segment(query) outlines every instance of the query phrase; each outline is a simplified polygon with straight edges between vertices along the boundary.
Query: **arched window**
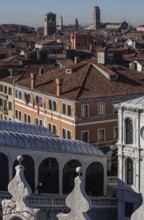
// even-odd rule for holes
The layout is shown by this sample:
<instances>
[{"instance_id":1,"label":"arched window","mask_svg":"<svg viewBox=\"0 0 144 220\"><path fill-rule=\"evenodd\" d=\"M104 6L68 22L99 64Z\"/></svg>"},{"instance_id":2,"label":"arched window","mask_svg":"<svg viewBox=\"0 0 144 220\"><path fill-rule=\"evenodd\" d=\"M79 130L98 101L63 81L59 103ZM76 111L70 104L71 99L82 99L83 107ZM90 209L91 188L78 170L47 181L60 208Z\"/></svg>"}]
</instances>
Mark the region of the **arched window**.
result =
<instances>
[{"instance_id":1,"label":"arched window","mask_svg":"<svg viewBox=\"0 0 144 220\"><path fill-rule=\"evenodd\" d=\"M40 190L41 193L49 193L58 194L59 192L59 166L57 160L54 158L48 158L43 161L42 162L39 167L39 183L42 183Z\"/></svg>"},{"instance_id":2,"label":"arched window","mask_svg":"<svg viewBox=\"0 0 144 220\"><path fill-rule=\"evenodd\" d=\"M22 164L25 168L24 173L26 179L32 190L33 193L35 190L35 180L34 182L35 177L34 172L35 174L34 169L34 163L33 159L29 156L25 155L23 155L23 159ZM16 171L15 169L15 165L16 167L19 163L16 159L13 166L13 176L15 176Z\"/></svg>"},{"instance_id":3,"label":"arched window","mask_svg":"<svg viewBox=\"0 0 144 220\"><path fill-rule=\"evenodd\" d=\"M67 194L71 192L73 190L74 186L74 179L77 175L76 170L77 167L81 166L81 163L79 161L75 160L72 160L70 161L64 166L63 171L63 194Z\"/></svg>"},{"instance_id":4,"label":"arched window","mask_svg":"<svg viewBox=\"0 0 144 220\"><path fill-rule=\"evenodd\" d=\"M8 158L2 153L0 153L0 191L7 191L7 187L9 182L9 171L8 162Z\"/></svg>"},{"instance_id":5,"label":"arched window","mask_svg":"<svg viewBox=\"0 0 144 220\"><path fill-rule=\"evenodd\" d=\"M133 142L133 124L131 119L129 118L128 117L125 121L125 128L126 140L126 144L132 144Z\"/></svg>"},{"instance_id":6,"label":"arched window","mask_svg":"<svg viewBox=\"0 0 144 220\"><path fill-rule=\"evenodd\" d=\"M102 164L98 162L93 162L95 163L90 164L87 169L86 172L86 191L88 195L96 196L100 196L103 195L104 179L104 170Z\"/></svg>"},{"instance_id":7,"label":"arched window","mask_svg":"<svg viewBox=\"0 0 144 220\"><path fill-rule=\"evenodd\" d=\"M133 183L133 162L131 158L127 158L126 163L126 181L128 185L132 185Z\"/></svg>"}]
</instances>

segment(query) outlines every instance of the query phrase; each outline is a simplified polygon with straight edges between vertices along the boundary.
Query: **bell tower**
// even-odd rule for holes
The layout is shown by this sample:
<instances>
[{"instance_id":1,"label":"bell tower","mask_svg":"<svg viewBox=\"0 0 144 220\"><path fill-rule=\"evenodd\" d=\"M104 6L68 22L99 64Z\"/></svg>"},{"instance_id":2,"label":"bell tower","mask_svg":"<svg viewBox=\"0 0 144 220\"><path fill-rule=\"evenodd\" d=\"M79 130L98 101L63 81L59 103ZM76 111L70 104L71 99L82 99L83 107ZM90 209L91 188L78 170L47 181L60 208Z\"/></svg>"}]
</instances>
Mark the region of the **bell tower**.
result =
<instances>
[{"instance_id":1,"label":"bell tower","mask_svg":"<svg viewBox=\"0 0 144 220\"><path fill-rule=\"evenodd\" d=\"M100 24L100 9L97 5L95 8L94 6L93 15L93 29L96 30L100 29L101 25Z\"/></svg>"},{"instance_id":2,"label":"bell tower","mask_svg":"<svg viewBox=\"0 0 144 220\"><path fill-rule=\"evenodd\" d=\"M45 18L44 23L44 36L53 35L55 32L56 34L56 14L55 14L51 12L47 14L45 14L44 20Z\"/></svg>"}]
</instances>

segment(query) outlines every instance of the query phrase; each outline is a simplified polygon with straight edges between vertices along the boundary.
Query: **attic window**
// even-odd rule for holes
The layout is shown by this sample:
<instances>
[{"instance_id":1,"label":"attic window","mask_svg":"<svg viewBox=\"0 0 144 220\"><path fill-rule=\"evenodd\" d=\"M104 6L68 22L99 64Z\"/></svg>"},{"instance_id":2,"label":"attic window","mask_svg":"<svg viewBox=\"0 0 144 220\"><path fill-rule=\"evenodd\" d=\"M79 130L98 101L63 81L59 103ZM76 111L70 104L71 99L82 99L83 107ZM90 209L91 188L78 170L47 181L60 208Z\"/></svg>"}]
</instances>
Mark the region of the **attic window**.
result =
<instances>
[{"instance_id":1,"label":"attic window","mask_svg":"<svg viewBox=\"0 0 144 220\"><path fill-rule=\"evenodd\" d=\"M66 73L71 74L72 73L72 69L66 69Z\"/></svg>"}]
</instances>

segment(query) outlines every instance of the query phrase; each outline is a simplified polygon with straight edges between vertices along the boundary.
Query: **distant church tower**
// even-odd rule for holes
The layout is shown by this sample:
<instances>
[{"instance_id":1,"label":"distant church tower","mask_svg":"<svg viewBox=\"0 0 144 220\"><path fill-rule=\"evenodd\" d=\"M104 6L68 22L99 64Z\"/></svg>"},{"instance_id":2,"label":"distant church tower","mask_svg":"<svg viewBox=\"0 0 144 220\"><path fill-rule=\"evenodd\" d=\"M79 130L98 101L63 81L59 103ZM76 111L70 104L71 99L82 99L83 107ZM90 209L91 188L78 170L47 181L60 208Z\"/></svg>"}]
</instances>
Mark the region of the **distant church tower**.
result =
<instances>
[{"instance_id":1,"label":"distant church tower","mask_svg":"<svg viewBox=\"0 0 144 220\"><path fill-rule=\"evenodd\" d=\"M44 29L44 36L53 35L55 32L56 34L56 14L55 14L51 12L47 14L45 14Z\"/></svg>"},{"instance_id":2,"label":"distant church tower","mask_svg":"<svg viewBox=\"0 0 144 220\"><path fill-rule=\"evenodd\" d=\"M62 32L63 29L63 17L61 15L61 19L60 28Z\"/></svg>"},{"instance_id":3,"label":"distant church tower","mask_svg":"<svg viewBox=\"0 0 144 220\"><path fill-rule=\"evenodd\" d=\"M79 29L79 25L78 20L76 17L75 24L75 30L78 30Z\"/></svg>"},{"instance_id":4,"label":"distant church tower","mask_svg":"<svg viewBox=\"0 0 144 220\"><path fill-rule=\"evenodd\" d=\"M96 6L95 8L94 6L93 15L93 29L96 30L100 29L101 25L100 20L100 10L98 6Z\"/></svg>"}]
</instances>

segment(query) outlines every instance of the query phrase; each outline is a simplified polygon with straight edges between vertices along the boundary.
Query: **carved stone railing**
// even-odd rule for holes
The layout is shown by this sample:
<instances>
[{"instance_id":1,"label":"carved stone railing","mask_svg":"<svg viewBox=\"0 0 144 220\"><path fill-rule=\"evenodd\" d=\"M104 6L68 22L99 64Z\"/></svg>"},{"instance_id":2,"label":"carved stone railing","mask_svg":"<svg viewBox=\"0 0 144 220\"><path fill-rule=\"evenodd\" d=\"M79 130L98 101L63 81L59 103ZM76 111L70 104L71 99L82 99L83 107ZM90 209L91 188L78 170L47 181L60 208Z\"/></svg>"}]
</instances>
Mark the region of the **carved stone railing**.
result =
<instances>
[{"instance_id":1,"label":"carved stone railing","mask_svg":"<svg viewBox=\"0 0 144 220\"><path fill-rule=\"evenodd\" d=\"M107 179L107 184L110 185L117 185L118 183L118 177L116 176L108 176Z\"/></svg>"},{"instance_id":2,"label":"carved stone railing","mask_svg":"<svg viewBox=\"0 0 144 220\"><path fill-rule=\"evenodd\" d=\"M66 207L65 202L66 196L62 195L55 195L51 194L39 195L32 194L28 199L30 203L33 207L40 208L57 208L59 207L64 208ZM92 202L92 208L94 209L100 207L104 208L115 207L116 209L117 205L117 199L115 198L100 197L94 198L95 197L90 197L90 198ZM11 195L5 192L0 192L0 200L5 199L10 199Z\"/></svg>"}]
</instances>

